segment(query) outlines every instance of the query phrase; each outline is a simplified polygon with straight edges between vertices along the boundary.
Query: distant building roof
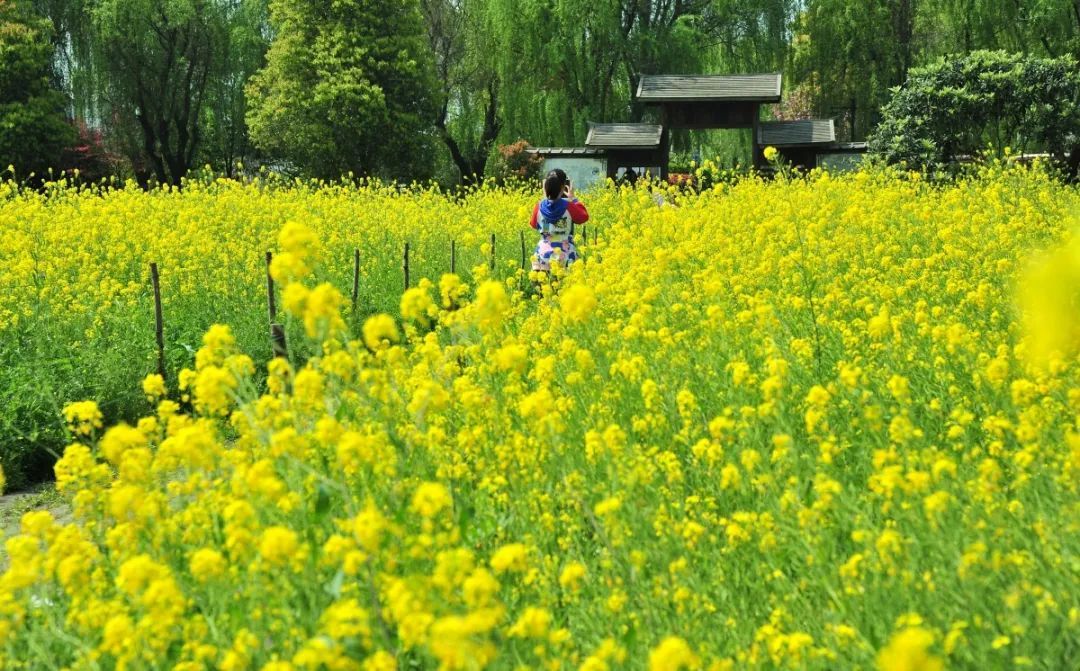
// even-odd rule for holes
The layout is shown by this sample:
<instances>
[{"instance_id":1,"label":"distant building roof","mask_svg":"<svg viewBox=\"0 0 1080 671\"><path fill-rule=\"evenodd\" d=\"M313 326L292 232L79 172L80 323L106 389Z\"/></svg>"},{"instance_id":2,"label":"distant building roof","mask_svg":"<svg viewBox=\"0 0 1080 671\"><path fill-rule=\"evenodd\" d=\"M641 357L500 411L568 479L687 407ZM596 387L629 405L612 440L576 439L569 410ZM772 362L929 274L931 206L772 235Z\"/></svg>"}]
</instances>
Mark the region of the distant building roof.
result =
<instances>
[{"instance_id":1,"label":"distant building roof","mask_svg":"<svg viewBox=\"0 0 1080 671\"><path fill-rule=\"evenodd\" d=\"M836 139L834 123L832 119L811 119L807 120L767 122L762 122L759 128L759 145L780 147L791 146L813 145L834 143Z\"/></svg>"},{"instance_id":2,"label":"distant building roof","mask_svg":"<svg viewBox=\"0 0 1080 671\"><path fill-rule=\"evenodd\" d=\"M660 146L663 129L660 125L636 123L610 123L606 124L591 124L585 144L588 148L611 149L654 149Z\"/></svg>"},{"instance_id":3,"label":"distant building roof","mask_svg":"<svg viewBox=\"0 0 1080 671\"><path fill-rule=\"evenodd\" d=\"M594 157L603 155L604 151L586 147L537 147L526 149L527 153L536 154L542 156L563 156Z\"/></svg>"},{"instance_id":4,"label":"distant building roof","mask_svg":"<svg viewBox=\"0 0 1080 671\"><path fill-rule=\"evenodd\" d=\"M639 81L636 97L639 101L650 103L675 102L779 102L781 95L781 83L782 77L780 73L721 75L643 75Z\"/></svg>"}]
</instances>

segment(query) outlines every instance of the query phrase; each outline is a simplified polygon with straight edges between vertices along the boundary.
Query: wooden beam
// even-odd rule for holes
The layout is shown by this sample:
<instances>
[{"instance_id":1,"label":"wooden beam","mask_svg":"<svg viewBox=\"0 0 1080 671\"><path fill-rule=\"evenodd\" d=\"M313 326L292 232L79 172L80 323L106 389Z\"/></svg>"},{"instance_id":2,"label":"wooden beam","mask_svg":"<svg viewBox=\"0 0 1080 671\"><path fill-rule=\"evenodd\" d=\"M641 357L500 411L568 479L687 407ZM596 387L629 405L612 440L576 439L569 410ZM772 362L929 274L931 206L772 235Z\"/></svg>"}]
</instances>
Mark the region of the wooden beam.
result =
<instances>
[{"instance_id":1,"label":"wooden beam","mask_svg":"<svg viewBox=\"0 0 1080 671\"><path fill-rule=\"evenodd\" d=\"M759 144L760 122L760 106L756 106L753 116L752 135L752 162L754 167L762 167L765 163L763 149Z\"/></svg>"},{"instance_id":2,"label":"wooden beam","mask_svg":"<svg viewBox=\"0 0 1080 671\"><path fill-rule=\"evenodd\" d=\"M709 129L739 129L752 127L759 107L757 103L736 102L712 103L688 102L684 103L668 103L664 105L665 128L698 130Z\"/></svg>"}]
</instances>

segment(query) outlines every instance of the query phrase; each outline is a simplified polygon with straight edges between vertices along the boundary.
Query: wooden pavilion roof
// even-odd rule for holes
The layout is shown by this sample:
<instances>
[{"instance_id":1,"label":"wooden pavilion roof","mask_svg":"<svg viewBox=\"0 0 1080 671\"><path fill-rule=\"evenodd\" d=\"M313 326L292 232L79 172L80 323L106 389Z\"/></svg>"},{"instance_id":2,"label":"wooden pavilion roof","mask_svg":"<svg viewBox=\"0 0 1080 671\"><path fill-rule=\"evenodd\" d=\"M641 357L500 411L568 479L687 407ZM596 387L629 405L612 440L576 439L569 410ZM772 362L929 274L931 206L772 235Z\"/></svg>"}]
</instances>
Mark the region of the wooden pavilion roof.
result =
<instances>
[{"instance_id":1,"label":"wooden pavilion roof","mask_svg":"<svg viewBox=\"0 0 1080 671\"><path fill-rule=\"evenodd\" d=\"M609 123L601 124L597 123L590 126L585 146L596 149L655 149L660 147L663 131L663 127L659 125L639 123Z\"/></svg>"},{"instance_id":2,"label":"wooden pavilion roof","mask_svg":"<svg viewBox=\"0 0 1080 671\"><path fill-rule=\"evenodd\" d=\"M774 103L780 101L782 77L780 73L717 75L645 75L640 78L636 94L637 100L646 103L709 102L745 102Z\"/></svg>"},{"instance_id":3,"label":"wooden pavilion roof","mask_svg":"<svg viewBox=\"0 0 1080 671\"><path fill-rule=\"evenodd\" d=\"M764 146L784 147L797 146L806 146L835 143L836 139L835 128L833 119L810 119L806 120L762 122L759 128L758 144Z\"/></svg>"}]
</instances>

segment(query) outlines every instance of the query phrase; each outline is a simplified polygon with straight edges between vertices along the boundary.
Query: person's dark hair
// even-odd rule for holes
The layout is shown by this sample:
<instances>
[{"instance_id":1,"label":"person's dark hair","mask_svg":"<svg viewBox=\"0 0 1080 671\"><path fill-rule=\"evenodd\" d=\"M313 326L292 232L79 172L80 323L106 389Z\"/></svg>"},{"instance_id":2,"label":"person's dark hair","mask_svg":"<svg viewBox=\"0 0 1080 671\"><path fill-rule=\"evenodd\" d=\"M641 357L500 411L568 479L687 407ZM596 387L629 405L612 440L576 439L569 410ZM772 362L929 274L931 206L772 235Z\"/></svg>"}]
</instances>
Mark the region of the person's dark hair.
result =
<instances>
[{"instance_id":1,"label":"person's dark hair","mask_svg":"<svg viewBox=\"0 0 1080 671\"><path fill-rule=\"evenodd\" d=\"M562 195L563 189L568 180L566 173L560 169L553 169L547 175L543 183L545 195L548 200L554 201L559 199Z\"/></svg>"}]
</instances>

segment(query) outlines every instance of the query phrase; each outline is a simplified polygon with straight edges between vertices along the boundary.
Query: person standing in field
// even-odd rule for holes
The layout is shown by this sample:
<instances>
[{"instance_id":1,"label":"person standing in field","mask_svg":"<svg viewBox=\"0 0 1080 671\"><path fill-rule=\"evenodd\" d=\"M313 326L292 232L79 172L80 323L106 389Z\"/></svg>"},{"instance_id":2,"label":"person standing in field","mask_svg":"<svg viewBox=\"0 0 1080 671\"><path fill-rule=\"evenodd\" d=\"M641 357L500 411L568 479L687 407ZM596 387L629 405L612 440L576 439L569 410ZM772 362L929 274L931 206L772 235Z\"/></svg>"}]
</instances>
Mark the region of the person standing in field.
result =
<instances>
[{"instance_id":1,"label":"person standing in field","mask_svg":"<svg viewBox=\"0 0 1080 671\"><path fill-rule=\"evenodd\" d=\"M534 208L530 222L531 227L540 232L541 236L534 253L532 267L533 271L550 272L553 263L567 267L578 258L574 240L575 226L588 222L589 216L586 206L574 196L572 184L563 170L555 169L548 173L543 182L544 196Z\"/></svg>"}]
</instances>

